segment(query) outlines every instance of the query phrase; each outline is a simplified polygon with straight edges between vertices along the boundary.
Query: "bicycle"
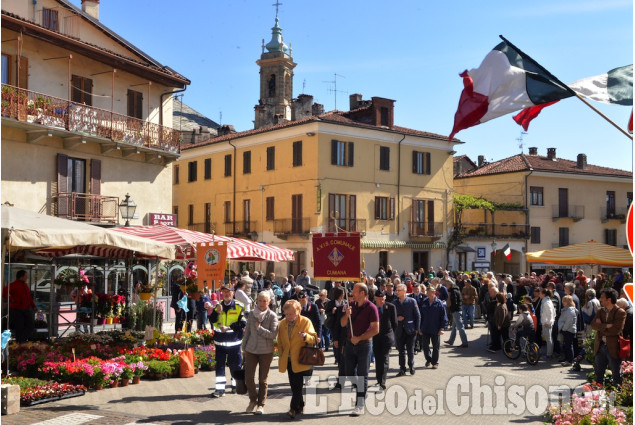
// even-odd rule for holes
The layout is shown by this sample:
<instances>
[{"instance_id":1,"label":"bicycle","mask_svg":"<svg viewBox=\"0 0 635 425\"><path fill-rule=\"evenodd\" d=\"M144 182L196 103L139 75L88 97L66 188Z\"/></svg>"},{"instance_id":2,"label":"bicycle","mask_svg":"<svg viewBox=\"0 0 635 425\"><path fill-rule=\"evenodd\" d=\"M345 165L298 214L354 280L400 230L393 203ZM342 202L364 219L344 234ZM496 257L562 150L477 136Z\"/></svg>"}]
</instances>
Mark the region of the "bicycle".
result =
<instances>
[{"instance_id":1,"label":"bicycle","mask_svg":"<svg viewBox=\"0 0 635 425\"><path fill-rule=\"evenodd\" d=\"M525 356L527 362L531 365L536 365L540 358L540 352L539 347L536 343L532 343L528 341L527 337L521 336L518 345L513 337L505 341L503 345L503 352L509 359L513 360L518 359L521 355Z\"/></svg>"}]
</instances>

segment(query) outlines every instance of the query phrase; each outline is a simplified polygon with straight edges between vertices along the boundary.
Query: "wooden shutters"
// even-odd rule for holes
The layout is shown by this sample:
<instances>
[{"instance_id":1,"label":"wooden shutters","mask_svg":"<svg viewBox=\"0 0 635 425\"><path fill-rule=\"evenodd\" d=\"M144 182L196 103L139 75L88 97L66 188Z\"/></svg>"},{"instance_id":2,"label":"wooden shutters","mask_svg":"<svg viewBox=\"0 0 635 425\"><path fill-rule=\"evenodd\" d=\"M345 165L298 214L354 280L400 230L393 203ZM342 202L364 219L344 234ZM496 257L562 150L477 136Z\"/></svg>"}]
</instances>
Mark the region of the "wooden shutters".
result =
<instances>
[{"instance_id":1,"label":"wooden shutters","mask_svg":"<svg viewBox=\"0 0 635 425\"><path fill-rule=\"evenodd\" d=\"M434 202L433 200L429 200L427 201L428 219L428 234L430 235L434 235L435 233L435 228L434 230L435 225L434 218Z\"/></svg>"},{"instance_id":2,"label":"wooden shutters","mask_svg":"<svg viewBox=\"0 0 635 425\"><path fill-rule=\"evenodd\" d=\"M135 118L142 119L143 103L143 95L141 92L135 91L128 89L127 94L127 116Z\"/></svg>"},{"instance_id":3,"label":"wooden shutters","mask_svg":"<svg viewBox=\"0 0 635 425\"><path fill-rule=\"evenodd\" d=\"M274 212L275 204L274 206L275 198L273 197L267 197L266 200L266 219L267 221L271 221L275 219Z\"/></svg>"},{"instance_id":4,"label":"wooden shutters","mask_svg":"<svg viewBox=\"0 0 635 425\"><path fill-rule=\"evenodd\" d=\"M17 87L28 90L28 60L26 57L20 56L16 62L16 71L17 79L16 83Z\"/></svg>"},{"instance_id":5,"label":"wooden shutters","mask_svg":"<svg viewBox=\"0 0 635 425\"><path fill-rule=\"evenodd\" d=\"M92 79L90 79L75 75L72 75L71 82L71 100L74 102L87 105L92 107L92 92L93 84Z\"/></svg>"},{"instance_id":6,"label":"wooden shutters","mask_svg":"<svg viewBox=\"0 0 635 425\"><path fill-rule=\"evenodd\" d=\"M302 233L302 217L303 213L302 208L302 194L292 195L292 228L291 230L293 234L298 234Z\"/></svg>"},{"instance_id":7,"label":"wooden shutters","mask_svg":"<svg viewBox=\"0 0 635 425\"><path fill-rule=\"evenodd\" d=\"M70 211L70 204L69 206L70 199L67 197L59 197L59 194L67 192L68 188L68 159L67 155L58 153L57 156L57 216L67 216Z\"/></svg>"},{"instance_id":8,"label":"wooden shutters","mask_svg":"<svg viewBox=\"0 0 635 425\"><path fill-rule=\"evenodd\" d=\"M568 189L566 188L559 188L558 190L559 208L559 217L568 217Z\"/></svg>"}]
</instances>

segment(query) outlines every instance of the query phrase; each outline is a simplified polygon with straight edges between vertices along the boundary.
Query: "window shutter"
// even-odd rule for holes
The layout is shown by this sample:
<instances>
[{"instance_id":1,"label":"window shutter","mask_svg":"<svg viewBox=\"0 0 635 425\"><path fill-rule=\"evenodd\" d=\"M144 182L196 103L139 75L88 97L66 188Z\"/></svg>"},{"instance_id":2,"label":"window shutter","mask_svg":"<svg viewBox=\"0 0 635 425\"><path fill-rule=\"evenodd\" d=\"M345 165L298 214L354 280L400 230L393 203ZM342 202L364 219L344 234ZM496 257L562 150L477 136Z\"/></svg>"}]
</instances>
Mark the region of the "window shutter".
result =
<instances>
[{"instance_id":1,"label":"window shutter","mask_svg":"<svg viewBox=\"0 0 635 425\"><path fill-rule=\"evenodd\" d=\"M57 193L63 193L68 191L68 156L63 154L57 153ZM61 198L57 197L57 216L67 216L69 212L69 198Z\"/></svg>"},{"instance_id":2,"label":"window shutter","mask_svg":"<svg viewBox=\"0 0 635 425\"><path fill-rule=\"evenodd\" d=\"M417 221L417 209L418 201L413 199L412 201L411 212L411 220L413 223Z\"/></svg>"},{"instance_id":3,"label":"window shutter","mask_svg":"<svg viewBox=\"0 0 635 425\"><path fill-rule=\"evenodd\" d=\"M418 169L417 166L417 161L418 153L417 151L413 151L412 154L412 172L416 174L417 174Z\"/></svg>"},{"instance_id":4,"label":"window shutter","mask_svg":"<svg viewBox=\"0 0 635 425\"><path fill-rule=\"evenodd\" d=\"M350 195L349 198L349 213L348 215L349 223L347 228L349 232L350 231L354 232L358 231L357 227L356 218L356 195Z\"/></svg>"},{"instance_id":5,"label":"window shutter","mask_svg":"<svg viewBox=\"0 0 635 425\"><path fill-rule=\"evenodd\" d=\"M395 216L395 199L396 198L392 197L390 199L390 219L393 220L394 220Z\"/></svg>"},{"instance_id":6,"label":"window shutter","mask_svg":"<svg viewBox=\"0 0 635 425\"><path fill-rule=\"evenodd\" d=\"M375 220L380 219L381 215L380 200L380 198L379 197L375 197Z\"/></svg>"},{"instance_id":7,"label":"window shutter","mask_svg":"<svg viewBox=\"0 0 635 425\"><path fill-rule=\"evenodd\" d=\"M298 141L295 145L296 145L296 150L295 161L294 165L297 166L301 166L302 164L302 141Z\"/></svg>"},{"instance_id":8,"label":"window shutter","mask_svg":"<svg viewBox=\"0 0 635 425\"><path fill-rule=\"evenodd\" d=\"M434 236L434 225L435 227L434 218L434 201L432 200L428 200L428 229L430 234Z\"/></svg>"},{"instance_id":9,"label":"window shutter","mask_svg":"<svg viewBox=\"0 0 635 425\"><path fill-rule=\"evenodd\" d=\"M90 188L91 194L96 195L100 195L101 177L101 160L95 159L91 159L90 166L91 166L90 175Z\"/></svg>"},{"instance_id":10,"label":"window shutter","mask_svg":"<svg viewBox=\"0 0 635 425\"><path fill-rule=\"evenodd\" d=\"M76 76L77 75L72 75L71 82L71 100L74 102L81 102L81 90L80 92L81 86L80 77Z\"/></svg>"},{"instance_id":11,"label":"window shutter","mask_svg":"<svg viewBox=\"0 0 635 425\"><path fill-rule=\"evenodd\" d=\"M430 175L431 173L431 161L430 154L431 153L427 152L425 154L425 174Z\"/></svg>"},{"instance_id":12,"label":"window shutter","mask_svg":"<svg viewBox=\"0 0 635 425\"><path fill-rule=\"evenodd\" d=\"M83 92L84 99L84 103L89 106L92 106L92 93L93 83L92 79L85 78L84 81L84 88L83 86L84 94Z\"/></svg>"},{"instance_id":13,"label":"window shutter","mask_svg":"<svg viewBox=\"0 0 635 425\"><path fill-rule=\"evenodd\" d=\"M135 117L135 98L134 93L132 90L128 90L127 93L127 115L130 117Z\"/></svg>"},{"instance_id":14,"label":"window shutter","mask_svg":"<svg viewBox=\"0 0 635 425\"><path fill-rule=\"evenodd\" d=\"M138 92L138 94L134 97L136 98L135 111L136 112L135 117L139 119L142 119L143 115L142 110L143 112L143 94L142 92Z\"/></svg>"},{"instance_id":15,"label":"window shutter","mask_svg":"<svg viewBox=\"0 0 635 425\"><path fill-rule=\"evenodd\" d=\"M16 64L18 79L17 86L23 89L28 90L28 58L21 56L18 58L19 62L19 66L17 61Z\"/></svg>"},{"instance_id":16,"label":"window shutter","mask_svg":"<svg viewBox=\"0 0 635 425\"><path fill-rule=\"evenodd\" d=\"M348 165L349 167L353 167L354 165L354 143L352 142L348 142Z\"/></svg>"},{"instance_id":17,"label":"window shutter","mask_svg":"<svg viewBox=\"0 0 635 425\"><path fill-rule=\"evenodd\" d=\"M331 143L331 164L333 165L337 165L337 144L338 144L337 140L335 140L333 139Z\"/></svg>"}]
</instances>

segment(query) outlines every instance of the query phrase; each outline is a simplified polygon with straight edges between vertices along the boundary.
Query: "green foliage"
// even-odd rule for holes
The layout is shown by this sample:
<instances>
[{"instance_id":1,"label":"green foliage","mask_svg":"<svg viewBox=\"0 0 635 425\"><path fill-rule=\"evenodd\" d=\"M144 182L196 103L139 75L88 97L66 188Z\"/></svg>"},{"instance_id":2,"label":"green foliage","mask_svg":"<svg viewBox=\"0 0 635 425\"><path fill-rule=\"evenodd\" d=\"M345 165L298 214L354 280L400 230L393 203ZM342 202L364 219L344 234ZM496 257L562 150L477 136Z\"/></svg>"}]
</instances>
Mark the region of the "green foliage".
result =
<instances>
[{"instance_id":1,"label":"green foliage","mask_svg":"<svg viewBox=\"0 0 635 425\"><path fill-rule=\"evenodd\" d=\"M584 341L585 356L585 360L587 360L590 364L594 364L594 356L595 358L594 349L596 331L592 331L588 333Z\"/></svg>"},{"instance_id":2,"label":"green foliage","mask_svg":"<svg viewBox=\"0 0 635 425\"><path fill-rule=\"evenodd\" d=\"M147 363L148 369L148 373L153 373L159 375L168 375L172 374L172 366L169 361L156 360L152 360ZM177 361L178 363L178 357L176 357Z\"/></svg>"},{"instance_id":3,"label":"green foliage","mask_svg":"<svg viewBox=\"0 0 635 425\"><path fill-rule=\"evenodd\" d=\"M486 209L492 211L496 210L495 204L481 197L477 197L470 195L465 195L455 194L453 203L455 211L460 214L463 210L468 209Z\"/></svg>"}]
</instances>

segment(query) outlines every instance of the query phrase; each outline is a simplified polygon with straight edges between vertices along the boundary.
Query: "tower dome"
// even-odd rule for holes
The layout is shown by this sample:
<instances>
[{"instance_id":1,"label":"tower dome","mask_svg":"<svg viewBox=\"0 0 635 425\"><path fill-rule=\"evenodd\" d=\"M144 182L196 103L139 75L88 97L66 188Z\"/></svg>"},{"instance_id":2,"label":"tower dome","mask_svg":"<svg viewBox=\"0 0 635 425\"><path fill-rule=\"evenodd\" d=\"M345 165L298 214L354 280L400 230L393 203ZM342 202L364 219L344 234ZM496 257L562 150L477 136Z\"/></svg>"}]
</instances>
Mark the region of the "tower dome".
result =
<instances>
[{"instance_id":1,"label":"tower dome","mask_svg":"<svg viewBox=\"0 0 635 425\"><path fill-rule=\"evenodd\" d=\"M275 20L275 24L272 28L272 37L270 42L266 44L266 48L268 52L281 52L286 53L288 49L284 43L282 39L282 29L279 25L279 20L276 16Z\"/></svg>"}]
</instances>

